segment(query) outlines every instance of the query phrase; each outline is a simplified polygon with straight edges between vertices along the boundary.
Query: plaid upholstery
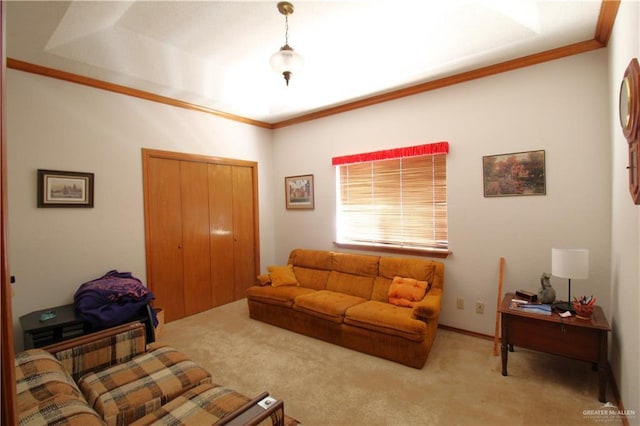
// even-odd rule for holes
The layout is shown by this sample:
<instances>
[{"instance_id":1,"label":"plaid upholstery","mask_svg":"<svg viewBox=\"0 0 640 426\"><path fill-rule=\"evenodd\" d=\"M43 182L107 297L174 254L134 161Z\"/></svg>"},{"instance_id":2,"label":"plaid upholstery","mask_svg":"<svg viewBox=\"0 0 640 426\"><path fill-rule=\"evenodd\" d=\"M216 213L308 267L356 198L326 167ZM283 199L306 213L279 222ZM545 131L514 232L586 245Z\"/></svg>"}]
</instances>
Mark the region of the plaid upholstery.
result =
<instances>
[{"instance_id":1,"label":"plaid upholstery","mask_svg":"<svg viewBox=\"0 0 640 426\"><path fill-rule=\"evenodd\" d=\"M40 349L32 349L20 353L15 356L15 372L16 376L17 408L19 412L26 410L60 394L65 394L84 400L76 384L71 378L57 359L47 352Z\"/></svg>"},{"instance_id":2,"label":"plaid upholstery","mask_svg":"<svg viewBox=\"0 0 640 426\"><path fill-rule=\"evenodd\" d=\"M109 425L125 425L155 410L184 392L200 384L211 382L210 374L190 360L182 353L170 347L160 346L125 363L116 365L102 371L88 374L80 379L79 385L90 406L94 408Z\"/></svg>"},{"instance_id":3,"label":"plaid upholstery","mask_svg":"<svg viewBox=\"0 0 640 426\"><path fill-rule=\"evenodd\" d=\"M18 422L19 426L39 426L46 425L69 426L82 426L105 425L104 421L100 418L96 412L89 407L83 399L64 394L60 394L49 399L26 410L19 411Z\"/></svg>"},{"instance_id":4,"label":"plaid upholstery","mask_svg":"<svg viewBox=\"0 0 640 426\"><path fill-rule=\"evenodd\" d=\"M163 425L179 426L196 425L212 425L250 401L247 397L230 389L209 384L203 384L189 391L155 411L134 422L130 426ZM273 413L272 417L264 420L260 425L281 424L284 414L283 409Z\"/></svg>"},{"instance_id":5,"label":"plaid upholstery","mask_svg":"<svg viewBox=\"0 0 640 426\"><path fill-rule=\"evenodd\" d=\"M46 425L53 424L64 426L104 425L104 423L97 413L88 406L76 384L72 379L58 360L47 351L40 349L32 349L16 354L15 361L18 418L19 425Z\"/></svg>"},{"instance_id":6,"label":"plaid upholstery","mask_svg":"<svg viewBox=\"0 0 640 426\"><path fill-rule=\"evenodd\" d=\"M131 426L149 425L154 423L174 426L191 424L196 425L212 425L226 415L249 401L248 398L236 392L223 387L218 387L211 384L203 384L189 391L163 406L159 409L137 420Z\"/></svg>"},{"instance_id":7,"label":"plaid upholstery","mask_svg":"<svg viewBox=\"0 0 640 426\"><path fill-rule=\"evenodd\" d=\"M96 340L83 343L67 349L58 351L54 350L52 352L70 374L75 381L86 374L92 372L99 371L114 365L129 361L135 356L145 352L145 342L146 332L144 327L138 327L113 335L106 335Z\"/></svg>"}]
</instances>

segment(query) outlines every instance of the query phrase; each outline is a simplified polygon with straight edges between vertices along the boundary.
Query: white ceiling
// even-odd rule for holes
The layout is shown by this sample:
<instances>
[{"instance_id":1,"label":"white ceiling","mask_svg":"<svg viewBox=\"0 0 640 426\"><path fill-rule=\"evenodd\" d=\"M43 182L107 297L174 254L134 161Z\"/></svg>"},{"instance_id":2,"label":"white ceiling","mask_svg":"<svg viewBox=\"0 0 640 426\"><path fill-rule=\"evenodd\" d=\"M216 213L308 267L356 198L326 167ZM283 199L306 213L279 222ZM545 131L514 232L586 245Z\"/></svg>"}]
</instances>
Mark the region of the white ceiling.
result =
<instances>
[{"instance_id":1,"label":"white ceiling","mask_svg":"<svg viewBox=\"0 0 640 426\"><path fill-rule=\"evenodd\" d=\"M409 0L293 1L295 12L289 19L289 43L305 60L304 69L293 76L287 88L282 76L270 68L269 57L284 44L284 17L278 12L275 1L236 1L8 1L7 6L7 57L161 95L254 120L272 123L386 92L559 47L593 39L601 4L601 0Z\"/></svg>"}]
</instances>

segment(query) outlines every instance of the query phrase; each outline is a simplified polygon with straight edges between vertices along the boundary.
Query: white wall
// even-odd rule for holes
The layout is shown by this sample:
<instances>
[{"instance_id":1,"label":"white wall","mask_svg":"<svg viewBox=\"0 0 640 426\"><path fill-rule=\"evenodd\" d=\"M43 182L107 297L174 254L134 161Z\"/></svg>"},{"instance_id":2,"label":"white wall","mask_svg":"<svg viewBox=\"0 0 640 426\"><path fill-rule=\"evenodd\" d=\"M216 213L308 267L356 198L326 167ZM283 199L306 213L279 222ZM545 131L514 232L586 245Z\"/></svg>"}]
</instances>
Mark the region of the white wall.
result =
<instances>
[{"instance_id":1,"label":"white wall","mask_svg":"<svg viewBox=\"0 0 640 426\"><path fill-rule=\"evenodd\" d=\"M628 190L628 146L620 128L618 114L618 97L620 84L626 68L632 58L640 58L640 5L634 1L623 1L620 6L609 46L610 85L609 89L612 106L610 110L612 125L610 138L612 146L612 220L611 287L611 315L610 320L612 327L610 361L613 373L623 398L625 408L636 411L636 416L629 420L631 424L640 424L640 319L638 311L640 304L640 206L634 205Z\"/></svg>"},{"instance_id":2,"label":"white wall","mask_svg":"<svg viewBox=\"0 0 640 426\"><path fill-rule=\"evenodd\" d=\"M284 176L313 173L316 181L314 211L287 211L284 207L284 190L275 190L275 215L276 261L286 262L289 251L296 247L334 249L332 242L335 236L335 177L330 157L444 140L450 143L447 170L450 257L446 259L444 294L440 323L493 336L495 320L499 257L506 257L505 290L525 289L538 291L541 272L550 272L551 247L584 247L590 249L590 278L572 282L573 295L594 294L609 315L611 181L607 52L603 49L596 51L474 81L277 130L274 147L274 188L283 187ZM547 196L483 198L481 156L540 149L546 150ZM567 281L552 277L554 288L566 299ZM474 314L474 301L485 301L485 315ZM456 310L456 296L466 300L466 310Z\"/></svg>"},{"instance_id":3,"label":"white wall","mask_svg":"<svg viewBox=\"0 0 640 426\"><path fill-rule=\"evenodd\" d=\"M258 161L261 256L263 264L272 263L273 245L273 210L269 185L272 180L272 131L208 115L13 70L7 70L6 81L9 217L9 257L11 275L15 276L13 307L16 349L22 348L22 332L16 318L32 311L71 302L79 285L112 269L131 272L146 283L146 275L142 167L141 148L148 148ZM91 209L36 209L36 169L95 172L95 207Z\"/></svg>"},{"instance_id":4,"label":"white wall","mask_svg":"<svg viewBox=\"0 0 640 426\"><path fill-rule=\"evenodd\" d=\"M609 48L546 63L282 129L273 132L198 113L7 69L7 126L9 189L9 250L11 274L17 277L13 307L14 319L33 310L70 302L79 284L113 268L132 272L145 281L144 227L140 149L144 147L258 161L259 165L261 266L283 262L294 247L332 249L335 235L335 180L330 158L334 156L446 140L452 148L448 158L449 218L451 256L446 261L444 304L441 323L490 335L493 331L499 257L506 257L505 290L525 289L537 291L540 273L550 271L550 248L564 246L590 248L590 278L573 282L574 294L596 294L612 325L611 364L627 409L639 409L639 351L640 217L637 206L631 204L626 185L626 144L617 125L617 90L627 61L639 54L638 38L639 4L623 0ZM482 196L482 156L538 149L546 150L547 196L488 198ZM96 173L95 209L37 209L35 193L37 168L89 171ZM284 207L284 176L314 173L316 209L312 211L287 211ZM560 296L566 295L566 280L551 279ZM473 303L479 299L486 304L484 316L473 313ZM455 308L456 297L466 298L466 310ZM16 327L16 350L22 347L21 329Z\"/></svg>"}]
</instances>

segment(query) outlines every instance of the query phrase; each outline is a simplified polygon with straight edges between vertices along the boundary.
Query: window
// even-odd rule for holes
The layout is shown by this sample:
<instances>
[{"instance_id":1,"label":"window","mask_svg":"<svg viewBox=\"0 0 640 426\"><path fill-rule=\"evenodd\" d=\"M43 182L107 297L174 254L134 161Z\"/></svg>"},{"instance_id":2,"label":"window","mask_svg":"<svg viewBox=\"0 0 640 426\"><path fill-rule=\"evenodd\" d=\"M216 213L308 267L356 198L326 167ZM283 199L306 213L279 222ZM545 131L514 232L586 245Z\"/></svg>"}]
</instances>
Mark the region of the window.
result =
<instances>
[{"instance_id":1,"label":"window","mask_svg":"<svg viewBox=\"0 0 640 426\"><path fill-rule=\"evenodd\" d=\"M333 158L333 164L336 168L337 188L337 245L372 246L378 248L448 252L446 173L446 154L449 150L447 141L432 144Z\"/></svg>"}]
</instances>

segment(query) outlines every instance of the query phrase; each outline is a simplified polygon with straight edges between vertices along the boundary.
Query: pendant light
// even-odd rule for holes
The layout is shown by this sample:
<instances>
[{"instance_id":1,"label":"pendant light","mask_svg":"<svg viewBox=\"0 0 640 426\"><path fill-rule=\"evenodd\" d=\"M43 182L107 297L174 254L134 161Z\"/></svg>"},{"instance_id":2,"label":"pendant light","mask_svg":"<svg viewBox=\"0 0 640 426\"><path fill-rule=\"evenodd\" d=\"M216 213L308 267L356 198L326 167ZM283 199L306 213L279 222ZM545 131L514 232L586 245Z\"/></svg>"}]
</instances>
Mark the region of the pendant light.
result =
<instances>
[{"instance_id":1,"label":"pendant light","mask_svg":"<svg viewBox=\"0 0 640 426\"><path fill-rule=\"evenodd\" d=\"M278 11L285 16L285 44L279 50L271 56L270 63L273 69L281 73L284 77L287 87L292 74L301 70L303 65L303 58L291 48L288 43L288 18L294 11L294 6L288 2L279 2L277 5Z\"/></svg>"}]
</instances>

